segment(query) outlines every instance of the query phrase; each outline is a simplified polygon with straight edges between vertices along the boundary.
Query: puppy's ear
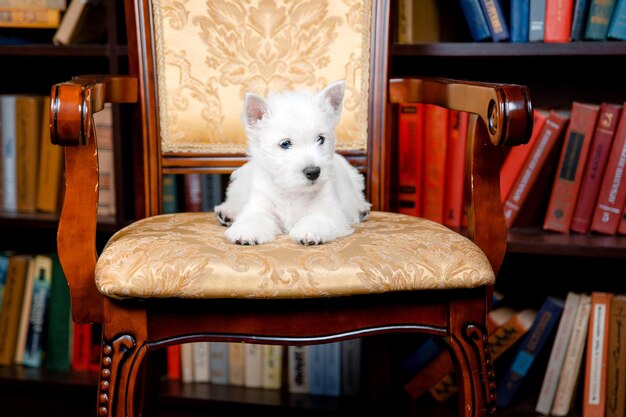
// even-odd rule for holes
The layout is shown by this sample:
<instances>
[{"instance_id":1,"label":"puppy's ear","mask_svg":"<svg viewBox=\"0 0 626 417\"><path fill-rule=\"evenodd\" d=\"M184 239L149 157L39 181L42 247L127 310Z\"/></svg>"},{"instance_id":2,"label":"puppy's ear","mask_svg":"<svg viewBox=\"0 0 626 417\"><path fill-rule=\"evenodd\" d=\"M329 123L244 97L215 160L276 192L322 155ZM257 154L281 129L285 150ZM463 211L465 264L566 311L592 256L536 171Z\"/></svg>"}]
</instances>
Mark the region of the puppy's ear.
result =
<instances>
[{"instance_id":1,"label":"puppy's ear","mask_svg":"<svg viewBox=\"0 0 626 417\"><path fill-rule=\"evenodd\" d=\"M319 94L323 101L327 101L332 107L335 112L341 111L342 102L344 96L345 84L344 80L340 80L330 84L323 90Z\"/></svg>"},{"instance_id":2,"label":"puppy's ear","mask_svg":"<svg viewBox=\"0 0 626 417\"><path fill-rule=\"evenodd\" d=\"M262 97L252 93L246 93L244 100L244 116L246 125L251 126L255 126L259 120L260 120L267 114L268 110L267 104Z\"/></svg>"}]
</instances>

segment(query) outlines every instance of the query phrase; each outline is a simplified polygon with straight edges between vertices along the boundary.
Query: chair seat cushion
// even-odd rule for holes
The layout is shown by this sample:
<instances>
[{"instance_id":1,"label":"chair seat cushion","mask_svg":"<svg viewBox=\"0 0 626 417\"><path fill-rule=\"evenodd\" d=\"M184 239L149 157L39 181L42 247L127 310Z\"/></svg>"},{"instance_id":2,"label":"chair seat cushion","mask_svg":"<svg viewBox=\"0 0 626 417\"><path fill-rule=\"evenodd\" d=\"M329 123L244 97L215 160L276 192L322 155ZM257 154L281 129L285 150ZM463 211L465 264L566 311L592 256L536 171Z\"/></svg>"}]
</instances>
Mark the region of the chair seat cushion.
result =
<instances>
[{"instance_id":1,"label":"chair seat cushion","mask_svg":"<svg viewBox=\"0 0 626 417\"><path fill-rule=\"evenodd\" d=\"M142 219L117 232L107 244L98 260L96 268L96 285L103 294L116 298L138 297L143 298L269 298L324 297L411 290L469 288L495 283L493 271L484 253L469 239L437 223L422 218L387 212L372 212L368 220L356 226L354 234L317 246L304 246L281 234L274 242L253 246L242 246L230 243L224 236L225 228L216 221L214 212L168 214Z\"/></svg>"}]
</instances>

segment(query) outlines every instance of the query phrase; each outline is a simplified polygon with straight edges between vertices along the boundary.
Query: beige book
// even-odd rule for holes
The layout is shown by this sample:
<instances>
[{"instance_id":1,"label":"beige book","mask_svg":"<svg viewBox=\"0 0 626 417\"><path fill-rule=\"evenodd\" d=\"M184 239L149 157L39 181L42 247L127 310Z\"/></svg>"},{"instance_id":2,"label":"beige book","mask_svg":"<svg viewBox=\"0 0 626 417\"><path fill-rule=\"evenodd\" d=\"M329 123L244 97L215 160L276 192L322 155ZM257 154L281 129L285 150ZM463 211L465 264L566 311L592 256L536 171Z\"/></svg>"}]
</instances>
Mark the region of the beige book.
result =
<instances>
[{"instance_id":1,"label":"beige book","mask_svg":"<svg viewBox=\"0 0 626 417\"><path fill-rule=\"evenodd\" d=\"M228 351L228 370L229 374L228 379L230 385L240 386L244 386L244 366L245 368L244 343L234 343L230 343Z\"/></svg>"}]
</instances>

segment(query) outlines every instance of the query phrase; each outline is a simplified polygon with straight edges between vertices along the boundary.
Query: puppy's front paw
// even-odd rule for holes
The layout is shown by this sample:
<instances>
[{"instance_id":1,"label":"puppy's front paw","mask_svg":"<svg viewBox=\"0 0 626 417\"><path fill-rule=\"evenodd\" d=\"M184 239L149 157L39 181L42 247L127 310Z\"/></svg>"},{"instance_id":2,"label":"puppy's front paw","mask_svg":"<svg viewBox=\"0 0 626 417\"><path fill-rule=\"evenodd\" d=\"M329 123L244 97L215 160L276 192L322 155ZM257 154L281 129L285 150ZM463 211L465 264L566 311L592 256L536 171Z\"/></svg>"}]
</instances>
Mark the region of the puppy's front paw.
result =
<instances>
[{"instance_id":1,"label":"puppy's front paw","mask_svg":"<svg viewBox=\"0 0 626 417\"><path fill-rule=\"evenodd\" d=\"M265 243L273 240L276 234L271 228L265 227L260 223L256 224L248 224L240 222L234 222L225 232L226 237L230 242L241 245L255 245Z\"/></svg>"},{"instance_id":2,"label":"puppy's front paw","mask_svg":"<svg viewBox=\"0 0 626 417\"><path fill-rule=\"evenodd\" d=\"M216 206L214 210L217 220L224 226L231 226L234 220L234 217L228 213L228 212L223 206L225 205L221 204L223 205Z\"/></svg>"},{"instance_id":3,"label":"puppy's front paw","mask_svg":"<svg viewBox=\"0 0 626 417\"><path fill-rule=\"evenodd\" d=\"M295 241L303 245L318 245L337 237L328 233L328 226L319 223L308 219L302 219L297 223L295 224L289 233L290 237Z\"/></svg>"},{"instance_id":4,"label":"puppy's front paw","mask_svg":"<svg viewBox=\"0 0 626 417\"><path fill-rule=\"evenodd\" d=\"M360 222L366 221L370 214L370 210L368 208L367 210L361 211L359 213L359 218Z\"/></svg>"}]
</instances>

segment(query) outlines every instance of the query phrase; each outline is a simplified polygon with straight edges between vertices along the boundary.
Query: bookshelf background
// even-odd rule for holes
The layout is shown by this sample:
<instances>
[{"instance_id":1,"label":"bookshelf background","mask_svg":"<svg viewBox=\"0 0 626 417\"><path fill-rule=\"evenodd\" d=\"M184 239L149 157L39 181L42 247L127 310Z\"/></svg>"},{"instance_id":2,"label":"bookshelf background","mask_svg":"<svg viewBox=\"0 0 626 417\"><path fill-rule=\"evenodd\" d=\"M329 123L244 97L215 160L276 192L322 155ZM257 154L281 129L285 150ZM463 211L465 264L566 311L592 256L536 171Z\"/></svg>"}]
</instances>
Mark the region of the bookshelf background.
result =
<instances>
[{"instance_id":1,"label":"bookshelf background","mask_svg":"<svg viewBox=\"0 0 626 417\"><path fill-rule=\"evenodd\" d=\"M606 101L619 103L626 101L626 85L623 81L623 69L626 65L626 42L617 41L553 43L516 43L472 42L457 0L441 0L442 8L448 11L440 20L441 41L411 44L392 44L390 48L390 77L417 75L438 76L524 84L530 88L535 107L568 107L574 100L598 103ZM542 231L540 222L510 229L507 252L497 285L518 307L539 306L548 294L565 298L567 291L603 291L626 292L626 286L615 278L622 272L626 254L626 237L551 233ZM0 80L0 94L48 94L51 85L78 74L98 73L123 74L128 66L125 42L123 0L106 1L108 36L106 43L62 46L42 43L19 45L0 45L0 60L4 75ZM183 384L179 382L166 382L162 388L160 416L233 415L293 415L294 410L303 415L341 414L354 409L367 413L363 405L352 399L303 395L287 395L283 392L208 384ZM44 370L15 367L0 367L0 400L9 415L40 415L43 408L48 415L67 415L69 406L73 415L93 415L95 401L75 402L86 392L92 392L95 400L96 375L91 373L52 373ZM99 219L98 230L102 246L112 233L133 219L135 202L142 197L134 194L132 181L122 181L133 175L133 153L131 132L120 108L114 108L114 140L116 152L116 216ZM0 212L0 250L47 252L55 250L57 220L54 215ZM420 415L435 413L442 416L456 416L457 409L454 400L441 404L423 398L410 405L403 397L397 382L376 373L376 363L406 339L394 339L383 341L371 341L368 354L372 369L365 383L369 388L392 396L399 411ZM537 371L528 377L537 384L524 384L519 393L520 399L510 407L498 410L497 415L503 417L535 416L534 407L543 373ZM397 1L392 1L392 28L396 19ZM575 405L569 417L581 416L581 408Z\"/></svg>"}]
</instances>

